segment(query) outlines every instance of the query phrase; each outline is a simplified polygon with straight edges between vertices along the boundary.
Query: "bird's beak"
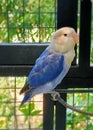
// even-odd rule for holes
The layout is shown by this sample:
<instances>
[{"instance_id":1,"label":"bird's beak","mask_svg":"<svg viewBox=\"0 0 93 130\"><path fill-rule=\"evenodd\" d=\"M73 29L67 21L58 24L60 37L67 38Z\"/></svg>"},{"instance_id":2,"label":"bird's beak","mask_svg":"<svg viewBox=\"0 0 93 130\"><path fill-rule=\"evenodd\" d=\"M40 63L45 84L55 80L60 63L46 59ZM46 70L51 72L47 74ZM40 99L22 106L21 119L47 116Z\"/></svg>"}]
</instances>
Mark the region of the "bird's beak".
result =
<instances>
[{"instance_id":1,"label":"bird's beak","mask_svg":"<svg viewBox=\"0 0 93 130\"><path fill-rule=\"evenodd\" d=\"M76 32L72 34L72 37L77 45L79 42L79 36Z\"/></svg>"}]
</instances>

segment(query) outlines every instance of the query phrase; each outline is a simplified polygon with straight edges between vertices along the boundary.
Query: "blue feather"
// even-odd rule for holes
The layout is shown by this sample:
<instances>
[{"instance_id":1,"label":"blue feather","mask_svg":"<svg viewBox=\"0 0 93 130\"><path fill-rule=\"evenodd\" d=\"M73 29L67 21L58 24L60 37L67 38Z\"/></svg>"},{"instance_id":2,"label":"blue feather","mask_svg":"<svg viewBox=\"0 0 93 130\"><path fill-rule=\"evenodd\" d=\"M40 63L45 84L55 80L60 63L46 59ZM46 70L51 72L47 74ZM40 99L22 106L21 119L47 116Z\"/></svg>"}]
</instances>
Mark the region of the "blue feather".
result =
<instances>
[{"instance_id":1,"label":"blue feather","mask_svg":"<svg viewBox=\"0 0 93 130\"><path fill-rule=\"evenodd\" d=\"M35 65L31 71L28 77L28 81L30 85L31 88L35 88L44 84L53 80L62 72L64 63L64 56L62 56L62 55L58 53L55 53L52 51L45 50L47 51L43 52L43 54L41 54L41 55L37 60Z\"/></svg>"}]
</instances>

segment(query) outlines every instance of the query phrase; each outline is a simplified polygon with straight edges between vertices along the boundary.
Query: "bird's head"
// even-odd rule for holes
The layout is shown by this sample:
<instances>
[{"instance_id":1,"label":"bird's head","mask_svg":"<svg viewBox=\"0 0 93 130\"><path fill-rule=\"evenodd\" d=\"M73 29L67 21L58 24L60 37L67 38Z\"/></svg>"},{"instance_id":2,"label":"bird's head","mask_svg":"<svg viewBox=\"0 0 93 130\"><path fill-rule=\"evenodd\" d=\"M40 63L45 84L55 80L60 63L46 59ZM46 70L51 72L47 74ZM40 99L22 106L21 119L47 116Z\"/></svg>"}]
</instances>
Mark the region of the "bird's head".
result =
<instances>
[{"instance_id":1,"label":"bird's head","mask_svg":"<svg viewBox=\"0 0 93 130\"><path fill-rule=\"evenodd\" d=\"M64 27L60 29L55 32L52 38L51 45L55 51L62 53L69 51L73 49L74 49L76 43L78 43L79 39L78 35L77 34L73 28L69 27Z\"/></svg>"}]
</instances>

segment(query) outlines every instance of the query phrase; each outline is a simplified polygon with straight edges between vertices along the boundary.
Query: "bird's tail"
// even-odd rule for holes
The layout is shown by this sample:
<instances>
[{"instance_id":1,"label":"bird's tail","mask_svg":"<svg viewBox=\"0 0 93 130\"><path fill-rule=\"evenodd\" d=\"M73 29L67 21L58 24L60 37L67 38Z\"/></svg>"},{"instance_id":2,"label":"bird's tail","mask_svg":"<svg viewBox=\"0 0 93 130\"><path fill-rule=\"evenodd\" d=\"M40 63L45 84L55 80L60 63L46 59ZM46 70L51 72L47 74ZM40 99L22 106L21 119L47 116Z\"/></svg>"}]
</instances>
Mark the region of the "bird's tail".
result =
<instances>
[{"instance_id":1,"label":"bird's tail","mask_svg":"<svg viewBox=\"0 0 93 130\"><path fill-rule=\"evenodd\" d=\"M24 93L29 90L29 84L26 82L23 87L20 91L19 93L20 95Z\"/></svg>"},{"instance_id":2,"label":"bird's tail","mask_svg":"<svg viewBox=\"0 0 93 130\"><path fill-rule=\"evenodd\" d=\"M23 99L20 105L21 106L29 100L34 96L32 92L33 92L33 89L29 89L27 92L26 91Z\"/></svg>"}]
</instances>

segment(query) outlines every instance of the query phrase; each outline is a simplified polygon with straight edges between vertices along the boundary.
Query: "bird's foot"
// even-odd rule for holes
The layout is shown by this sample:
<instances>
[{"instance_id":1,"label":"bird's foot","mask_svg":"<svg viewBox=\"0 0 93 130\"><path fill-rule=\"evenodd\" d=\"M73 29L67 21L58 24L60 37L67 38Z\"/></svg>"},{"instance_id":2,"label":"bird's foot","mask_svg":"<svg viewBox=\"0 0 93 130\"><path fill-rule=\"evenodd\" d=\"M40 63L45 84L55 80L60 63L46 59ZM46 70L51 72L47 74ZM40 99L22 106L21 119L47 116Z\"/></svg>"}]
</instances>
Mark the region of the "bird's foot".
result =
<instances>
[{"instance_id":1,"label":"bird's foot","mask_svg":"<svg viewBox=\"0 0 93 130\"><path fill-rule=\"evenodd\" d=\"M51 91L50 93L52 97L53 102L54 101L58 101L58 100L60 97L60 93L55 91Z\"/></svg>"}]
</instances>

